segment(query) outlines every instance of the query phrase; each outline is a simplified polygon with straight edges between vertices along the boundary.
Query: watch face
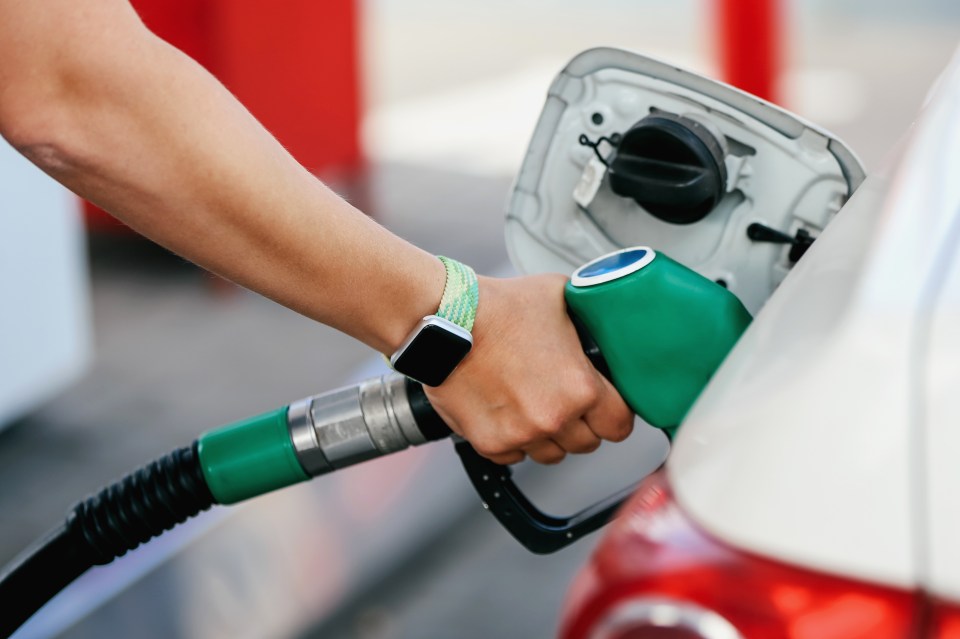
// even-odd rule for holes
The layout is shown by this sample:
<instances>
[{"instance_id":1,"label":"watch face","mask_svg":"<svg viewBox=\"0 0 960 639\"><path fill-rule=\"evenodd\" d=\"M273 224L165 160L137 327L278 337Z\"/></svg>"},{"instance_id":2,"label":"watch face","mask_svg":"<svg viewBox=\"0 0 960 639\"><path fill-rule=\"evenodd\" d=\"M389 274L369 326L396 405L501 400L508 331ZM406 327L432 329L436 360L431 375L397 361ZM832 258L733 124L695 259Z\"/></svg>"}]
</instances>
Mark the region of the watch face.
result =
<instances>
[{"instance_id":1,"label":"watch face","mask_svg":"<svg viewBox=\"0 0 960 639\"><path fill-rule=\"evenodd\" d=\"M471 341L441 326L428 323L423 326L412 340L393 362L395 370L424 384L431 386L439 386L470 351L472 345Z\"/></svg>"}]
</instances>

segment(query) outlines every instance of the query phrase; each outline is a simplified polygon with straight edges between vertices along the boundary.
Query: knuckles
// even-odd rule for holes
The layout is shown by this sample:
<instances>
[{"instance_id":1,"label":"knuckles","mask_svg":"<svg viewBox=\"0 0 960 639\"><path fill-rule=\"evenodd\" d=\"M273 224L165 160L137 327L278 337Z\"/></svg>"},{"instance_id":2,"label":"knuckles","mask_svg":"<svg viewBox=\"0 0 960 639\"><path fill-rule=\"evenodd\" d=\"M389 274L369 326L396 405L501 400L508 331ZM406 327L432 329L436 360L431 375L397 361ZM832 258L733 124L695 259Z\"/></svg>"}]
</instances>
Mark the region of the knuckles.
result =
<instances>
[{"instance_id":1,"label":"knuckles","mask_svg":"<svg viewBox=\"0 0 960 639\"><path fill-rule=\"evenodd\" d=\"M579 369L572 375L566 395L567 399L576 409L581 414L598 403L602 396L603 387L596 371Z\"/></svg>"},{"instance_id":2,"label":"knuckles","mask_svg":"<svg viewBox=\"0 0 960 639\"><path fill-rule=\"evenodd\" d=\"M530 435L527 443L532 443L537 440L550 439L558 434L566 422L566 415L554 408L540 412L529 420L530 428Z\"/></svg>"}]
</instances>

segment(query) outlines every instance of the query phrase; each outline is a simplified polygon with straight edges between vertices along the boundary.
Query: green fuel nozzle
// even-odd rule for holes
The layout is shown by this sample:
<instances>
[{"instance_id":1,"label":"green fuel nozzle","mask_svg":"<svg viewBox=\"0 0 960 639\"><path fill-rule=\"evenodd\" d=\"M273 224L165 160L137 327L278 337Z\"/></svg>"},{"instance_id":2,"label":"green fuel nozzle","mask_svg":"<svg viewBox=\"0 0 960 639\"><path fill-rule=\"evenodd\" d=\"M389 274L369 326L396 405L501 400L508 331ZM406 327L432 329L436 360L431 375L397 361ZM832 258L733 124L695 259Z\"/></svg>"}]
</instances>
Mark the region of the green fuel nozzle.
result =
<instances>
[{"instance_id":1,"label":"green fuel nozzle","mask_svg":"<svg viewBox=\"0 0 960 639\"><path fill-rule=\"evenodd\" d=\"M649 247L635 247L617 251L593 260L576 271L566 286L565 298L572 315L596 344L607 367L612 382L634 412L650 424L673 434L702 390L752 320L750 315L735 295L725 288Z\"/></svg>"}]
</instances>

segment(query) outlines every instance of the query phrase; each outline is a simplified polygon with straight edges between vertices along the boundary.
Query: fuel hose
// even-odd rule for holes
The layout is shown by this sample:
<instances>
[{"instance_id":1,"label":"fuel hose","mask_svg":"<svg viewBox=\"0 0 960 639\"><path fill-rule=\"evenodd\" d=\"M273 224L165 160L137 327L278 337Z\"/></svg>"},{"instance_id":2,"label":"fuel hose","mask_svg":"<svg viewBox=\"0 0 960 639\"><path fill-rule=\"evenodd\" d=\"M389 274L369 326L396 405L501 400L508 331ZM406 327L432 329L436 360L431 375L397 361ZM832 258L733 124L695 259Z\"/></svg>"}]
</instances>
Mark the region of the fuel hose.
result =
<instances>
[{"instance_id":1,"label":"fuel hose","mask_svg":"<svg viewBox=\"0 0 960 639\"><path fill-rule=\"evenodd\" d=\"M192 445L174 451L142 467L75 505L62 523L9 564L0 575L0 636L8 637L48 601L92 566L104 565L214 505L235 503L342 468L451 435L451 431L434 412L420 385L395 373L352 386L301 400L283 408L216 429L201 436Z\"/></svg>"}]
</instances>

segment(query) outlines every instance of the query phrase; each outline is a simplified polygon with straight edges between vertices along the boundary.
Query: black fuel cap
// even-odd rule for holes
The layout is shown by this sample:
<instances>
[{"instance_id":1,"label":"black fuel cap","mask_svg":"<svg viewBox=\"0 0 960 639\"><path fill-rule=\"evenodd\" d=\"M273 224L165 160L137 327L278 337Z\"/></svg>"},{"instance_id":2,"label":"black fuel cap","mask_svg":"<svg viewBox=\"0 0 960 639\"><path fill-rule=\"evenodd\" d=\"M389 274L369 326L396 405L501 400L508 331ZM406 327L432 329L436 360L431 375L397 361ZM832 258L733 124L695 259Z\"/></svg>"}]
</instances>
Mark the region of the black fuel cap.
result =
<instances>
[{"instance_id":1,"label":"black fuel cap","mask_svg":"<svg viewBox=\"0 0 960 639\"><path fill-rule=\"evenodd\" d=\"M690 118L666 113L656 113L645 117L630 128L623 136L610 163L609 179L612 190L620 196L632 198L647 211L658 218L674 224L689 224L701 220L716 207L724 194L727 176L723 148L720 142L705 126Z\"/></svg>"}]
</instances>

